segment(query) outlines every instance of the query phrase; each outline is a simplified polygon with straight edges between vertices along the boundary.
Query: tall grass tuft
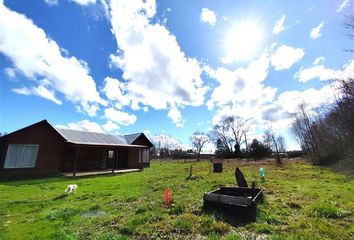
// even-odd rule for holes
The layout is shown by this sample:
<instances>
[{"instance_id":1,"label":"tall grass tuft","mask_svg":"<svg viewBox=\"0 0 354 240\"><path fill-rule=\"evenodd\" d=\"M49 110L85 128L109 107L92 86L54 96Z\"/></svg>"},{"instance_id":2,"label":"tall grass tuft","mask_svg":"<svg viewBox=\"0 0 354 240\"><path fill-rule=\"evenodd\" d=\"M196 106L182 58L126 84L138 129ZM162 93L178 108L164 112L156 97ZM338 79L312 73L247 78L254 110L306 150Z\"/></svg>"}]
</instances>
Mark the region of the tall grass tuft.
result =
<instances>
[{"instance_id":1,"label":"tall grass tuft","mask_svg":"<svg viewBox=\"0 0 354 240\"><path fill-rule=\"evenodd\" d=\"M315 216L319 217L330 218L336 219L341 218L346 216L346 212L345 212L339 208L336 207L331 204L325 203L317 205L316 206L312 208L312 212Z\"/></svg>"}]
</instances>

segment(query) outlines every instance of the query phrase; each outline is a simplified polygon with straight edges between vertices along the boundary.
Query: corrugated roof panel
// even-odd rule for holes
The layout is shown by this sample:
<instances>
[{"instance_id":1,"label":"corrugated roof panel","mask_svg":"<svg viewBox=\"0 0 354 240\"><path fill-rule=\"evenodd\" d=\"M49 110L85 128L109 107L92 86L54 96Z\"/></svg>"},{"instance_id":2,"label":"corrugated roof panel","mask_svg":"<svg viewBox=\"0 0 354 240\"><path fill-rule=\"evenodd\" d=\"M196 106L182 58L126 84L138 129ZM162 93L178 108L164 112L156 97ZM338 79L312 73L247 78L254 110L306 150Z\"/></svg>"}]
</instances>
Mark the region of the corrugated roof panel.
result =
<instances>
[{"instance_id":1,"label":"corrugated roof panel","mask_svg":"<svg viewBox=\"0 0 354 240\"><path fill-rule=\"evenodd\" d=\"M131 143L133 142L142 134L140 133L135 133L137 134L133 134L125 135L125 137L129 143L129 144L133 144Z\"/></svg>"},{"instance_id":2,"label":"corrugated roof panel","mask_svg":"<svg viewBox=\"0 0 354 240\"><path fill-rule=\"evenodd\" d=\"M109 134L91 132L87 132L75 130L58 128L54 128L69 142L80 144L93 144L114 145L125 145L130 144L124 136Z\"/></svg>"}]
</instances>

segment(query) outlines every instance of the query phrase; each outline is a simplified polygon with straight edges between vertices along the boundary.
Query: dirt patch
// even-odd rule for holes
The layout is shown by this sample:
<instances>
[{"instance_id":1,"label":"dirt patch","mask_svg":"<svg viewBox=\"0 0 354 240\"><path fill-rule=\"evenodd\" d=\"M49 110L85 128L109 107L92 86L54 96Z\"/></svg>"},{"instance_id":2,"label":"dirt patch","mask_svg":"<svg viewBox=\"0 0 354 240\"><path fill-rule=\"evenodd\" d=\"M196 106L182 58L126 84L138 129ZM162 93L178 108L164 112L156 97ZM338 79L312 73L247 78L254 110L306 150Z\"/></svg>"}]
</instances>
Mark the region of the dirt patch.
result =
<instances>
[{"instance_id":1,"label":"dirt patch","mask_svg":"<svg viewBox=\"0 0 354 240\"><path fill-rule=\"evenodd\" d=\"M106 215L106 212L102 211L89 211L84 213L83 212L82 217L86 218L91 217L101 217Z\"/></svg>"}]
</instances>

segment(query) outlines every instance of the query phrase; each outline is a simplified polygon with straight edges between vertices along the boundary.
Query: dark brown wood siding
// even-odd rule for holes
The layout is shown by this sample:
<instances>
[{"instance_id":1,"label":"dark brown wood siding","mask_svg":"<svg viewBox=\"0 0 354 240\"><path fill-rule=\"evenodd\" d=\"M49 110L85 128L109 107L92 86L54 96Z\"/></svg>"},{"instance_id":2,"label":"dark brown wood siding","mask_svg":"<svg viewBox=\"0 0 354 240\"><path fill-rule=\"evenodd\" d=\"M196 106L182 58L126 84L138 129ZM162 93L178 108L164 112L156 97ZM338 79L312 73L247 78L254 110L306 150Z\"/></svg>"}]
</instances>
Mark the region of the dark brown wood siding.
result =
<instances>
[{"instance_id":1,"label":"dark brown wood siding","mask_svg":"<svg viewBox=\"0 0 354 240\"><path fill-rule=\"evenodd\" d=\"M131 143L135 145L143 145L149 147L153 147L153 146L149 140L147 139L145 135L140 135L137 139L133 140L135 141Z\"/></svg>"},{"instance_id":2,"label":"dark brown wood siding","mask_svg":"<svg viewBox=\"0 0 354 240\"><path fill-rule=\"evenodd\" d=\"M58 174L60 171L61 158L64 141L46 121L43 121L33 125L10 134L2 138L1 137L0 166L0 178L7 179L33 177L38 177L48 175ZM39 145L36 162L34 168L15 168L5 169L4 166L7 151L9 144L32 144Z\"/></svg>"},{"instance_id":3,"label":"dark brown wood siding","mask_svg":"<svg viewBox=\"0 0 354 240\"><path fill-rule=\"evenodd\" d=\"M58 175L62 172L69 172L74 170L77 149L79 149L76 164L76 171L90 171L95 170L110 169L114 166L116 168L141 168L149 165L149 163L145 164L139 163L140 151L140 147L120 146L95 146L87 144L81 144L67 143L65 139L45 120L19 130L0 138L0 179L15 179ZM38 145L38 152L35 167L31 168L4 168L5 161L8 147L11 144L23 144ZM133 145L140 145L147 146L147 148L152 146L151 142L143 135L134 140ZM109 159L107 155L109 149L114 151L114 158Z\"/></svg>"},{"instance_id":4,"label":"dark brown wood siding","mask_svg":"<svg viewBox=\"0 0 354 240\"><path fill-rule=\"evenodd\" d=\"M139 148L129 148L128 161L128 168L140 168L141 166L141 164L139 162Z\"/></svg>"},{"instance_id":5,"label":"dark brown wood siding","mask_svg":"<svg viewBox=\"0 0 354 240\"><path fill-rule=\"evenodd\" d=\"M146 135L142 135L136 139L133 143L133 144L138 145L143 145L148 146L146 147L150 150L150 148L151 146L152 148L152 145L150 141L144 136ZM149 152L149 162L147 163L141 163L140 166L143 167L149 167L150 165L151 155L151 151L150 151ZM139 157L139 152L138 154L138 159Z\"/></svg>"}]
</instances>

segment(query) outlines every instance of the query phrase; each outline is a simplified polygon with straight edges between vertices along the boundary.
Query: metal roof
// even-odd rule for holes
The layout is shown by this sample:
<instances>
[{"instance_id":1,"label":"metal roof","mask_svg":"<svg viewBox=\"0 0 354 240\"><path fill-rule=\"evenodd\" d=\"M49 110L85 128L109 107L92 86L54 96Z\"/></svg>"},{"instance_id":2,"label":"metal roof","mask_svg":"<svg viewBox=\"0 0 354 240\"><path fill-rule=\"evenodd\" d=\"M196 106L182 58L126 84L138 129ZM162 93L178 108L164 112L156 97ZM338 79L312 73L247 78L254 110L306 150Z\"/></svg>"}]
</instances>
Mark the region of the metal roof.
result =
<instances>
[{"instance_id":1,"label":"metal roof","mask_svg":"<svg viewBox=\"0 0 354 240\"><path fill-rule=\"evenodd\" d=\"M112 134L99 133L93 132L89 132L67 129L59 128L55 128L57 132L61 135L69 142L77 144L101 145L131 145L130 139L134 141L138 136L139 138L140 134L134 134L125 136L121 136Z\"/></svg>"},{"instance_id":2,"label":"metal roof","mask_svg":"<svg viewBox=\"0 0 354 240\"><path fill-rule=\"evenodd\" d=\"M131 144L140 136L141 136L142 133L135 133L137 134L132 134L126 135L124 136L128 142L130 144Z\"/></svg>"}]
</instances>

